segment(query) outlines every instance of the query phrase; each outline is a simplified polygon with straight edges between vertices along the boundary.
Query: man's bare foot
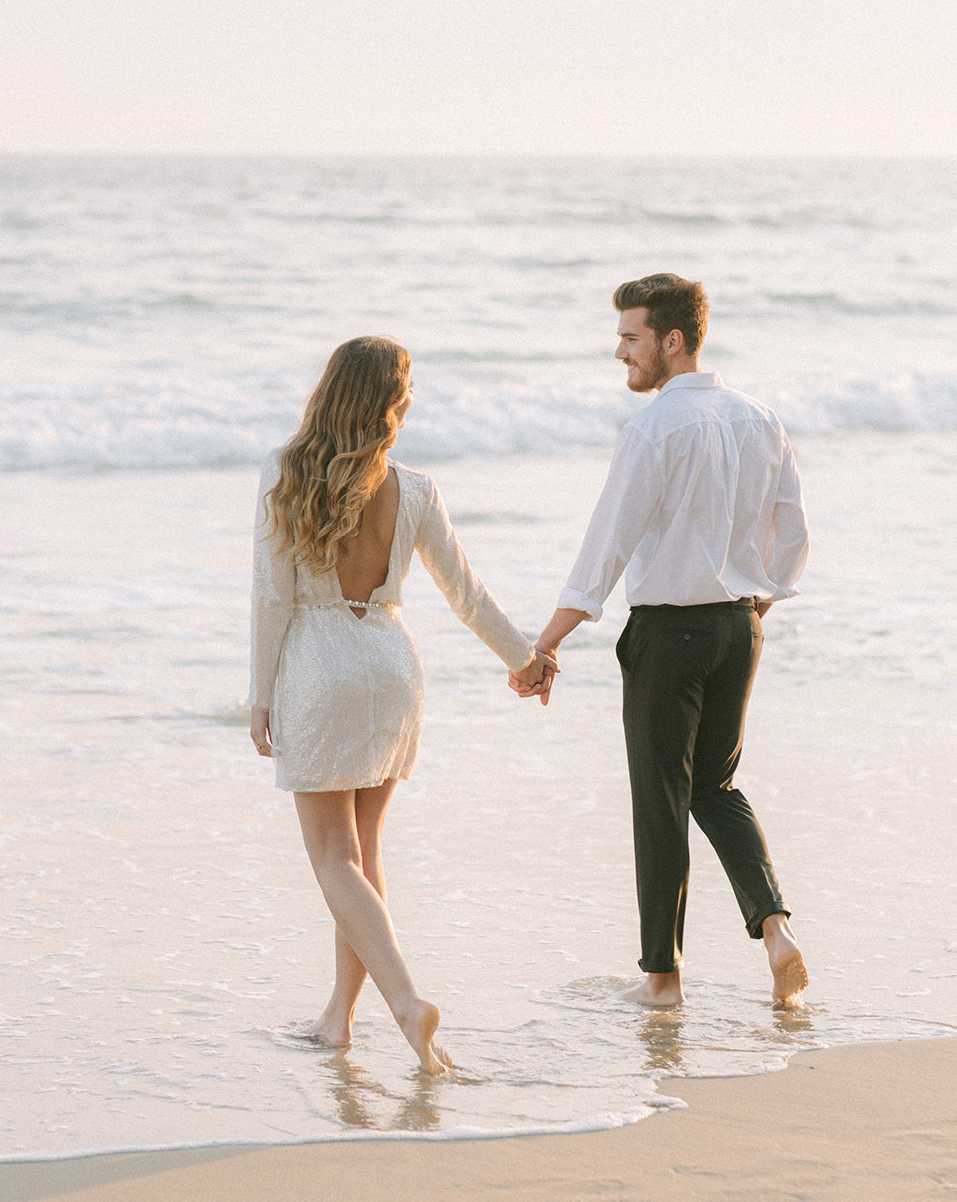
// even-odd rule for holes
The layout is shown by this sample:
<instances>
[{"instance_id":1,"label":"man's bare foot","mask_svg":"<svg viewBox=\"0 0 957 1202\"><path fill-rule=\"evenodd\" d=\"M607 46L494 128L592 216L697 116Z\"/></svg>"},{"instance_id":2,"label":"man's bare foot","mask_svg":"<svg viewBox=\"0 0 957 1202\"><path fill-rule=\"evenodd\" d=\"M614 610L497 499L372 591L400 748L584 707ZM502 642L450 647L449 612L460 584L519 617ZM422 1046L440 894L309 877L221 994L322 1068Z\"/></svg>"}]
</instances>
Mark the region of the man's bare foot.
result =
<instances>
[{"instance_id":1,"label":"man's bare foot","mask_svg":"<svg viewBox=\"0 0 957 1202\"><path fill-rule=\"evenodd\" d=\"M636 1003L640 1005L656 1007L677 1005L683 1003L685 999L681 983L680 970L669 973L648 973L641 982L617 995L621 1000Z\"/></svg>"},{"instance_id":2,"label":"man's bare foot","mask_svg":"<svg viewBox=\"0 0 957 1202\"><path fill-rule=\"evenodd\" d=\"M773 978L772 999L776 1005L784 1007L796 1006L800 1004L801 995L808 985L809 979L803 956L791 931L786 916L780 913L769 916L761 926Z\"/></svg>"},{"instance_id":3,"label":"man's bare foot","mask_svg":"<svg viewBox=\"0 0 957 1202\"><path fill-rule=\"evenodd\" d=\"M440 1076L448 1072L452 1065L452 1060L442 1047L436 1043L434 1036L440 1022L440 1013L439 1008L418 998L409 1013L401 1017L396 1016L400 1027L419 1059L422 1070L427 1074L433 1076Z\"/></svg>"}]
</instances>

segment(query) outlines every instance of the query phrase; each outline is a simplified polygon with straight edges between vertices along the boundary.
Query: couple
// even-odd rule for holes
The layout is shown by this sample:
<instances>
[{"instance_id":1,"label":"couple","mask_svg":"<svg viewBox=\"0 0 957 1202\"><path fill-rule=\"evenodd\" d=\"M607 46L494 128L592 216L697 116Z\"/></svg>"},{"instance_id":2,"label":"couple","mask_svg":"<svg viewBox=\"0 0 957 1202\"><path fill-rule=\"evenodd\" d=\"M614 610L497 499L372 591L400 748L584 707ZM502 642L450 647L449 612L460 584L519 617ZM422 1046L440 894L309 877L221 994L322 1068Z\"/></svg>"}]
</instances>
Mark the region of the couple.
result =
<instances>
[{"instance_id":1,"label":"couple","mask_svg":"<svg viewBox=\"0 0 957 1202\"><path fill-rule=\"evenodd\" d=\"M615 292L620 358L634 392L659 391L653 403L626 423L582 547L553 616L534 647L515 628L469 567L433 481L387 458L412 404L411 361L406 350L386 338L355 338L335 350L309 402L299 431L265 462L257 504L252 627L251 737L260 755L274 757L277 787L293 791L307 852L336 925L336 978L330 1002L309 1033L336 1047L350 1043L356 1002L368 971L427 1074L441 1075L452 1061L436 1040L439 1008L419 997L397 944L387 905L380 843L386 809L397 781L410 777L417 753L423 702L422 670L415 646L400 617L401 587L414 547L457 615L507 664L512 689L547 704L556 671L558 645L583 620L595 620L623 570L631 613L617 646L624 684L623 714L632 792L643 980L620 996L644 1005L680 1004L683 926L688 880L688 814L706 831L729 877L751 938L764 938L777 1002L800 994L808 979L759 824L732 778L741 753L745 712L762 644L761 619L773 602L792 595L806 558L807 532L794 460L784 429L768 409L697 366L709 310L702 286L665 273L624 284Z\"/></svg>"}]
</instances>

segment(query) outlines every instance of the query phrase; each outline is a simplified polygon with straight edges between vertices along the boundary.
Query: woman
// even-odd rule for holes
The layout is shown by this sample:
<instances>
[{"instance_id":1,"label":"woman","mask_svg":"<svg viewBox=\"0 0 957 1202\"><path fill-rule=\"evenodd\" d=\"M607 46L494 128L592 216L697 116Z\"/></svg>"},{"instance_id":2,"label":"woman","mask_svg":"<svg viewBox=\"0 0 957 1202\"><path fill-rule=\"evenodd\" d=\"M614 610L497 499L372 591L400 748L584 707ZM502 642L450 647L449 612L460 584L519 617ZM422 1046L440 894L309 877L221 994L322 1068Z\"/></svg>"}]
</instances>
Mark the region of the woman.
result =
<instances>
[{"instance_id":1,"label":"woman","mask_svg":"<svg viewBox=\"0 0 957 1202\"><path fill-rule=\"evenodd\" d=\"M368 971L427 1074L447 1073L452 1061L436 1041L439 1009L418 996L399 950L388 911L381 855L381 835L387 806L398 780L410 777L418 749L423 699L422 669L413 640L401 620L401 588L414 548L460 618L494 650L523 685L534 686L555 666L518 632L469 568L433 481L386 458L412 404L409 353L389 339L369 337L350 340L336 350L309 401L298 433L268 458L262 473L257 510L252 617L251 737L260 755L274 757L277 787L293 791L306 849L336 926L336 978L330 1002L309 1033L336 1047L350 1043L356 1002Z\"/></svg>"}]
</instances>

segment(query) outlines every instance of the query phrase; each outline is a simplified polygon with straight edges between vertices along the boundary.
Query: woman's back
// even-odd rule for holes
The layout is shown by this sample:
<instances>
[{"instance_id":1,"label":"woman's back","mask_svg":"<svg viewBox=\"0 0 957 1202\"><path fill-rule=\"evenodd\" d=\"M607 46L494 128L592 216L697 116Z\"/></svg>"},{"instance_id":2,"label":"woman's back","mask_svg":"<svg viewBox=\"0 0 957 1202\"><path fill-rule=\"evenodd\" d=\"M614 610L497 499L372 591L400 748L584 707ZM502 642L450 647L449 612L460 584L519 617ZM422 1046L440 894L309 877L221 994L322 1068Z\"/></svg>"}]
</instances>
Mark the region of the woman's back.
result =
<instances>
[{"instance_id":1,"label":"woman's back","mask_svg":"<svg viewBox=\"0 0 957 1202\"><path fill-rule=\"evenodd\" d=\"M363 509L357 533L342 542L336 570L342 595L348 600L367 601L374 590L384 584L387 578L400 498L400 490L396 470L390 466L384 481ZM363 616L365 611L357 608L353 613L358 617Z\"/></svg>"}]
</instances>

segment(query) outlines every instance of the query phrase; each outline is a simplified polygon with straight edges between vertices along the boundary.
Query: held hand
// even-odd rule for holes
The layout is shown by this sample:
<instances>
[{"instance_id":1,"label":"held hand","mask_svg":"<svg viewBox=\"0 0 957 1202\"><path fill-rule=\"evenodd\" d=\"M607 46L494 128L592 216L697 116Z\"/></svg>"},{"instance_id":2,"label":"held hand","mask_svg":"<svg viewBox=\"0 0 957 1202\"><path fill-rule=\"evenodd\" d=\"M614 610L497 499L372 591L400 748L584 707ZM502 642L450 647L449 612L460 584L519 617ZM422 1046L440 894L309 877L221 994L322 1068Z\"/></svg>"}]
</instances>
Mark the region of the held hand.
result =
<instances>
[{"instance_id":1,"label":"held hand","mask_svg":"<svg viewBox=\"0 0 957 1202\"><path fill-rule=\"evenodd\" d=\"M523 697L538 695L543 705L547 705L554 676L559 671L557 663L557 651L562 642L588 615L583 611L563 607L557 609L537 640L535 647L536 652L543 657L542 680L536 685L526 686L510 677L510 686Z\"/></svg>"},{"instance_id":2,"label":"held hand","mask_svg":"<svg viewBox=\"0 0 957 1202\"><path fill-rule=\"evenodd\" d=\"M267 758L271 756L271 734L269 724L269 710L251 709L250 735L259 755Z\"/></svg>"},{"instance_id":3,"label":"held hand","mask_svg":"<svg viewBox=\"0 0 957 1202\"><path fill-rule=\"evenodd\" d=\"M535 658L521 671L509 673L508 683L510 687L522 697L539 696L543 705L547 705L554 676L560 671L556 656L550 651L536 648Z\"/></svg>"}]
</instances>

